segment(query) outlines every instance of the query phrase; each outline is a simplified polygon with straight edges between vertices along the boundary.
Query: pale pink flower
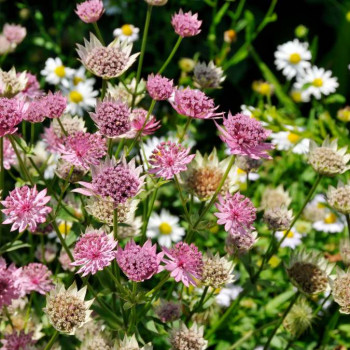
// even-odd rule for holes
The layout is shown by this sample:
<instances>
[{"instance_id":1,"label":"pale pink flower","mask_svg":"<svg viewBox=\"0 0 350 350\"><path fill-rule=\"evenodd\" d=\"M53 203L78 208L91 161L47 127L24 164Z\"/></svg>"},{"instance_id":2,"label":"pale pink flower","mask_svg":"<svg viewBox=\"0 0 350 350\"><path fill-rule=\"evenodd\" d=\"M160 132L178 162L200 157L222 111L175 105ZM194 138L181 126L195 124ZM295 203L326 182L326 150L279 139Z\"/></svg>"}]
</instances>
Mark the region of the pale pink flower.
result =
<instances>
[{"instance_id":1,"label":"pale pink flower","mask_svg":"<svg viewBox=\"0 0 350 350\"><path fill-rule=\"evenodd\" d=\"M52 279L51 280L52 273L46 266L40 263L31 263L22 268L21 275L21 285L26 294L28 294L34 291L44 295L48 292L53 289L54 285Z\"/></svg>"},{"instance_id":2,"label":"pale pink flower","mask_svg":"<svg viewBox=\"0 0 350 350\"><path fill-rule=\"evenodd\" d=\"M63 270L72 272L76 269L74 267L69 264L71 264L71 260L69 256L65 250L66 249L62 249L59 256L58 260L61 265L61 266Z\"/></svg>"},{"instance_id":3,"label":"pale pink flower","mask_svg":"<svg viewBox=\"0 0 350 350\"><path fill-rule=\"evenodd\" d=\"M179 36L184 37L188 37L198 35L201 31L200 29L202 22L201 20L198 20L198 15L197 13L193 15L191 11L186 13L183 13L182 9L180 9L179 13L175 13L172 18L171 23L175 31Z\"/></svg>"},{"instance_id":4,"label":"pale pink flower","mask_svg":"<svg viewBox=\"0 0 350 350\"><path fill-rule=\"evenodd\" d=\"M142 188L145 176L140 176L142 168L141 166L136 168L134 158L128 164L124 156L118 163L113 156L113 158L107 158L97 166L91 166L92 179L92 183L84 182L77 182L85 188L74 189L73 192L81 193L81 194L89 196L100 196L107 199L110 197L116 205L124 203L130 198L132 198L138 194Z\"/></svg>"},{"instance_id":5,"label":"pale pink flower","mask_svg":"<svg viewBox=\"0 0 350 350\"><path fill-rule=\"evenodd\" d=\"M147 85L146 83L147 90L152 99L159 101L162 100L166 100L170 98L173 92L173 80L171 80L158 74L156 75L152 74L148 76Z\"/></svg>"},{"instance_id":6,"label":"pale pink flower","mask_svg":"<svg viewBox=\"0 0 350 350\"><path fill-rule=\"evenodd\" d=\"M13 189L1 204L5 207L1 210L7 217L3 224L13 224L10 231L18 230L22 233L28 226L31 231L35 231L38 223L42 223L46 221L46 217L53 209L45 205L50 201L51 197L46 195L47 189L38 192L35 185L33 189L26 186L24 186Z\"/></svg>"},{"instance_id":7,"label":"pale pink flower","mask_svg":"<svg viewBox=\"0 0 350 350\"><path fill-rule=\"evenodd\" d=\"M148 163L152 166L149 170L150 173L155 174L156 177L162 177L168 180L174 177L174 175L187 170L187 164L191 162L195 155L189 155L190 148L186 148L179 144L170 141L166 141L159 144L153 151Z\"/></svg>"},{"instance_id":8,"label":"pale pink flower","mask_svg":"<svg viewBox=\"0 0 350 350\"><path fill-rule=\"evenodd\" d=\"M10 166L17 164L17 158L14 150L11 144L11 143L7 137L4 137L3 140L3 164L5 169L8 170L12 167Z\"/></svg>"},{"instance_id":9,"label":"pale pink flower","mask_svg":"<svg viewBox=\"0 0 350 350\"><path fill-rule=\"evenodd\" d=\"M3 28L3 33L8 41L17 45L21 43L26 36L27 32L25 28L19 25L11 24L6 23Z\"/></svg>"},{"instance_id":10,"label":"pale pink flower","mask_svg":"<svg viewBox=\"0 0 350 350\"><path fill-rule=\"evenodd\" d=\"M67 97L63 96L61 92L57 92L53 93L50 91L47 95L42 97L41 99L45 106L47 110L47 117L51 119L61 117L65 111L65 110L67 106Z\"/></svg>"},{"instance_id":11,"label":"pale pink flower","mask_svg":"<svg viewBox=\"0 0 350 350\"><path fill-rule=\"evenodd\" d=\"M214 100L205 95L202 91L195 89L188 88L182 89L175 89L174 98L173 100L169 100L172 106L179 114L193 118L202 119L210 119L221 118L223 115L223 113L216 113L217 108L219 108L215 106Z\"/></svg>"},{"instance_id":12,"label":"pale pink flower","mask_svg":"<svg viewBox=\"0 0 350 350\"><path fill-rule=\"evenodd\" d=\"M202 254L194 244L189 245L183 242L178 242L174 247L169 249L163 246L163 250L168 259L164 257L163 261L165 264L165 269L171 272L171 277L173 277L176 282L182 281L187 288L190 284L196 286L196 282L195 279L201 279L202 274L203 264Z\"/></svg>"},{"instance_id":13,"label":"pale pink flower","mask_svg":"<svg viewBox=\"0 0 350 350\"><path fill-rule=\"evenodd\" d=\"M22 121L23 117L23 102L14 98L10 99L6 98L0 98L0 137L9 134L13 134L18 130L17 125Z\"/></svg>"},{"instance_id":14,"label":"pale pink flower","mask_svg":"<svg viewBox=\"0 0 350 350\"><path fill-rule=\"evenodd\" d=\"M32 123L42 123L48 114L48 110L43 100L39 98L32 101L27 104L27 108L25 113L24 115L24 119Z\"/></svg>"},{"instance_id":15,"label":"pale pink flower","mask_svg":"<svg viewBox=\"0 0 350 350\"><path fill-rule=\"evenodd\" d=\"M96 134L91 134L83 131L79 131L71 135L68 135L64 140L62 147L60 150L63 159L75 166L81 166L87 170L91 165L98 165L101 158L105 156L107 152L106 140L104 139L102 135Z\"/></svg>"},{"instance_id":16,"label":"pale pink flower","mask_svg":"<svg viewBox=\"0 0 350 350\"><path fill-rule=\"evenodd\" d=\"M51 124L48 128L44 128L44 131L42 135L43 140L47 146L47 150L51 152L59 153L63 145L63 137L58 136L54 129L53 125Z\"/></svg>"},{"instance_id":17,"label":"pale pink flower","mask_svg":"<svg viewBox=\"0 0 350 350\"><path fill-rule=\"evenodd\" d=\"M93 23L98 21L102 15L104 11L103 1L99 0L88 0L76 5L77 6L76 13L83 22L88 23Z\"/></svg>"},{"instance_id":18,"label":"pale pink flower","mask_svg":"<svg viewBox=\"0 0 350 350\"><path fill-rule=\"evenodd\" d=\"M128 105L120 101L115 100L109 96L102 101L98 101L96 106L95 113L91 112L90 115L93 120L98 128L101 134L106 136L110 138L119 137L128 132L131 128L130 109Z\"/></svg>"},{"instance_id":19,"label":"pale pink flower","mask_svg":"<svg viewBox=\"0 0 350 350\"><path fill-rule=\"evenodd\" d=\"M22 294L22 290L19 283L20 269L18 269L12 264L11 266L7 267L4 259L0 257L0 311L3 306L7 306L11 304L13 300L19 298Z\"/></svg>"},{"instance_id":20,"label":"pale pink flower","mask_svg":"<svg viewBox=\"0 0 350 350\"><path fill-rule=\"evenodd\" d=\"M44 91L40 90L40 86L36 76L28 72L26 72L26 76L27 82L25 89L20 92L17 96L21 96L25 97L29 99L32 99L43 96L43 92ZM17 77L18 76L22 73L17 73Z\"/></svg>"},{"instance_id":21,"label":"pale pink flower","mask_svg":"<svg viewBox=\"0 0 350 350\"><path fill-rule=\"evenodd\" d=\"M19 331L13 330L12 333L5 333L3 339L1 339L1 343L2 345L1 349L4 350L29 350L33 349L32 344L33 346L36 342L37 341L33 339L33 332L27 333L26 334L23 330Z\"/></svg>"},{"instance_id":22,"label":"pale pink flower","mask_svg":"<svg viewBox=\"0 0 350 350\"><path fill-rule=\"evenodd\" d=\"M107 234L102 230L96 230L92 228L88 228L85 234L82 235L75 246L73 255L75 261L70 264L72 266L81 266L77 273L82 273L83 277L89 274L93 275L107 266L109 266L116 256L116 251L114 250L118 243L113 239L113 233Z\"/></svg>"},{"instance_id":23,"label":"pale pink flower","mask_svg":"<svg viewBox=\"0 0 350 350\"><path fill-rule=\"evenodd\" d=\"M217 127L221 133L220 138L228 145L231 154L245 155L255 159L265 158L270 159L272 158L265 152L274 148L275 145L264 142L268 137L272 131L264 129L261 123L255 119L243 114L239 113L233 116L230 112L227 117L223 122L224 128L217 124Z\"/></svg>"},{"instance_id":24,"label":"pale pink flower","mask_svg":"<svg viewBox=\"0 0 350 350\"><path fill-rule=\"evenodd\" d=\"M142 129L141 137L151 135L157 131L161 126L160 125L160 121L157 121L155 117L152 115L150 115L146 124L144 125L145 122L147 117L148 111L142 108L138 108L133 110L130 116L131 120L131 130L123 136L127 138L135 138Z\"/></svg>"},{"instance_id":25,"label":"pale pink flower","mask_svg":"<svg viewBox=\"0 0 350 350\"><path fill-rule=\"evenodd\" d=\"M230 233L235 234L239 233L242 234L246 234L250 232L254 229L253 224L256 218L256 209L250 199L244 196L237 192L232 196L228 191L225 197L219 195L218 197L219 203L215 204L219 212L214 214L218 219L217 223L220 225L225 225L225 230Z\"/></svg>"},{"instance_id":26,"label":"pale pink flower","mask_svg":"<svg viewBox=\"0 0 350 350\"><path fill-rule=\"evenodd\" d=\"M124 251L119 245L118 247L116 257L119 266L124 273L129 279L133 281L140 282L151 278L152 276L160 271L160 263L163 257L164 253L158 253L157 255L156 248L157 250L156 244L152 246L151 240L149 240L142 246L138 245L132 240L125 245Z\"/></svg>"}]
</instances>

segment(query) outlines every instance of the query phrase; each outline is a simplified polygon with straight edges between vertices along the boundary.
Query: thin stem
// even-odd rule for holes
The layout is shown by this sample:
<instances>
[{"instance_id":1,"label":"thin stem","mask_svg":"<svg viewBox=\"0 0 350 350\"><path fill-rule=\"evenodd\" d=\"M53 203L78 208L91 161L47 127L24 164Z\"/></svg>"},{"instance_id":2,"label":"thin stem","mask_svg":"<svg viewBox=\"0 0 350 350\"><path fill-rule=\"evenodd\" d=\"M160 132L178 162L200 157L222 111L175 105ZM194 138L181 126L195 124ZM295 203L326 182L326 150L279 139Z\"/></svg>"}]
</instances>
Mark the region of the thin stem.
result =
<instances>
[{"instance_id":1,"label":"thin stem","mask_svg":"<svg viewBox=\"0 0 350 350\"><path fill-rule=\"evenodd\" d=\"M210 287L206 286L203 291L201 298L197 305L195 305L193 309L189 314L186 319L187 322L191 319L192 315L198 311L200 311L201 308L204 303L203 303L208 291L209 288Z\"/></svg>"},{"instance_id":2,"label":"thin stem","mask_svg":"<svg viewBox=\"0 0 350 350\"><path fill-rule=\"evenodd\" d=\"M119 209L115 208L113 214L113 227L114 239L117 240L118 240L118 210Z\"/></svg>"},{"instance_id":3,"label":"thin stem","mask_svg":"<svg viewBox=\"0 0 350 350\"><path fill-rule=\"evenodd\" d=\"M73 263L74 259L73 256L62 235L59 229L55 220L52 216L53 215L49 214L49 217L51 221L51 223L62 245L70 259Z\"/></svg>"},{"instance_id":4,"label":"thin stem","mask_svg":"<svg viewBox=\"0 0 350 350\"><path fill-rule=\"evenodd\" d=\"M350 215L348 214L344 215L346 216L347 225L348 229L348 234L350 239Z\"/></svg>"},{"instance_id":5,"label":"thin stem","mask_svg":"<svg viewBox=\"0 0 350 350\"><path fill-rule=\"evenodd\" d=\"M151 214L153 210L154 205L157 195L158 191L158 187L153 191L151 199L149 205L150 203L148 210L147 215L143 223L142 231L141 236L141 243L144 243L146 240L146 234L149 221Z\"/></svg>"},{"instance_id":6,"label":"thin stem","mask_svg":"<svg viewBox=\"0 0 350 350\"><path fill-rule=\"evenodd\" d=\"M8 320L8 321L10 324L13 330L14 328L11 317L9 313L6 305L4 305L3 308L5 314Z\"/></svg>"},{"instance_id":7,"label":"thin stem","mask_svg":"<svg viewBox=\"0 0 350 350\"><path fill-rule=\"evenodd\" d=\"M101 95L101 99L102 101L105 96L107 88L107 80L103 79L102 78L102 82Z\"/></svg>"},{"instance_id":8,"label":"thin stem","mask_svg":"<svg viewBox=\"0 0 350 350\"><path fill-rule=\"evenodd\" d=\"M121 283L115 275L111 272L109 268L104 269L106 270L109 275L115 283L117 287L120 290L118 291L123 291L124 289L124 288Z\"/></svg>"},{"instance_id":9,"label":"thin stem","mask_svg":"<svg viewBox=\"0 0 350 350\"><path fill-rule=\"evenodd\" d=\"M150 296L160 289L163 285L164 284L167 282L170 276L168 273L164 276L164 278L158 283L159 284L150 291L146 293L146 297L149 297Z\"/></svg>"},{"instance_id":10,"label":"thin stem","mask_svg":"<svg viewBox=\"0 0 350 350\"><path fill-rule=\"evenodd\" d=\"M63 133L67 138L68 134L63 125L60 119L61 118L57 118L57 120Z\"/></svg>"},{"instance_id":11,"label":"thin stem","mask_svg":"<svg viewBox=\"0 0 350 350\"><path fill-rule=\"evenodd\" d=\"M74 170L74 165L72 165L70 169L69 173L66 179L65 180L64 184L62 188L60 196L57 204L55 213L54 217L56 217L58 213L58 211L60 207L64 195L69 186L69 181L71 177Z\"/></svg>"},{"instance_id":12,"label":"thin stem","mask_svg":"<svg viewBox=\"0 0 350 350\"><path fill-rule=\"evenodd\" d=\"M118 158L119 154L121 151L123 147L124 143L124 139L121 139L118 144L117 150L116 150L115 154L115 158Z\"/></svg>"},{"instance_id":13,"label":"thin stem","mask_svg":"<svg viewBox=\"0 0 350 350\"><path fill-rule=\"evenodd\" d=\"M102 45L106 45L105 44L103 37L99 28L97 22L94 22L92 23L98 38L102 44Z\"/></svg>"},{"instance_id":14,"label":"thin stem","mask_svg":"<svg viewBox=\"0 0 350 350\"><path fill-rule=\"evenodd\" d=\"M181 43L181 42L183 38L180 36L179 36L176 43L175 44L170 54L165 62L158 72L158 74L161 74L166 68L172 59Z\"/></svg>"},{"instance_id":15,"label":"thin stem","mask_svg":"<svg viewBox=\"0 0 350 350\"><path fill-rule=\"evenodd\" d=\"M267 350L268 349L271 342L278 329L290 311L297 300L300 294L299 290L294 296L290 303L288 307L283 314L276 325L269 337L263 349L263 350Z\"/></svg>"},{"instance_id":16,"label":"thin stem","mask_svg":"<svg viewBox=\"0 0 350 350\"><path fill-rule=\"evenodd\" d=\"M30 126L31 124L30 144L33 145L34 145L35 131L35 123L31 123Z\"/></svg>"},{"instance_id":17,"label":"thin stem","mask_svg":"<svg viewBox=\"0 0 350 350\"><path fill-rule=\"evenodd\" d=\"M180 137L179 138L179 143L181 143L183 141L189 127L191 123L192 119L193 118L188 117L187 120L186 125L185 123L184 129Z\"/></svg>"},{"instance_id":18,"label":"thin stem","mask_svg":"<svg viewBox=\"0 0 350 350\"><path fill-rule=\"evenodd\" d=\"M110 158L112 156L113 144L113 140L114 139L110 138L108 140L108 154Z\"/></svg>"},{"instance_id":19,"label":"thin stem","mask_svg":"<svg viewBox=\"0 0 350 350\"><path fill-rule=\"evenodd\" d=\"M45 348L44 350L50 350L54 344L59 334L60 333L56 330L55 329L54 333L51 338L49 342Z\"/></svg>"},{"instance_id":20,"label":"thin stem","mask_svg":"<svg viewBox=\"0 0 350 350\"><path fill-rule=\"evenodd\" d=\"M180 183L179 182L177 175L175 173L174 177L174 181L177 189L178 190L181 202L182 205L185 213L186 220L187 220L189 224L191 224L190 219L189 213L187 207L185 198L184 198Z\"/></svg>"}]
</instances>

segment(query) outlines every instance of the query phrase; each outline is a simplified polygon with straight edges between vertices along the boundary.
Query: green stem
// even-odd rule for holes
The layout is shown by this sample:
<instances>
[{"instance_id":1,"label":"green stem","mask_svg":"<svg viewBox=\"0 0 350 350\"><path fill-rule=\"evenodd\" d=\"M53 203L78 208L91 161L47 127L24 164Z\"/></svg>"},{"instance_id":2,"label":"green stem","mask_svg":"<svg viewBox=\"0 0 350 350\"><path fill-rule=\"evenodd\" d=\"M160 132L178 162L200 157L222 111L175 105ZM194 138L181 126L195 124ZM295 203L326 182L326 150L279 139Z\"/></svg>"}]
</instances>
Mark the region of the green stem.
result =
<instances>
[{"instance_id":1,"label":"green stem","mask_svg":"<svg viewBox=\"0 0 350 350\"><path fill-rule=\"evenodd\" d=\"M209 288L207 285L204 289L203 293L202 293L200 301L195 305L193 309L189 314L186 319L187 322L191 319L192 315L196 313L196 312L200 310L203 304L203 302L207 294Z\"/></svg>"},{"instance_id":2,"label":"green stem","mask_svg":"<svg viewBox=\"0 0 350 350\"><path fill-rule=\"evenodd\" d=\"M66 137L68 136L68 134L63 125L60 119L60 118L55 119L57 120L60 126L61 130Z\"/></svg>"},{"instance_id":3,"label":"green stem","mask_svg":"<svg viewBox=\"0 0 350 350\"><path fill-rule=\"evenodd\" d=\"M11 328L14 330L14 328L11 317L9 313L6 305L4 305L3 308L5 314L7 318L9 323L10 323Z\"/></svg>"},{"instance_id":4,"label":"green stem","mask_svg":"<svg viewBox=\"0 0 350 350\"><path fill-rule=\"evenodd\" d=\"M35 132L35 123L31 123L30 125L31 125L30 143L33 147L34 144Z\"/></svg>"},{"instance_id":5,"label":"green stem","mask_svg":"<svg viewBox=\"0 0 350 350\"><path fill-rule=\"evenodd\" d=\"M299 290L294 296L290 303L288 307L285 311L282 316L279 320L269 337L263 349L263 350L267 350L268 349L271 342L278 329L290 311L297 300L300 294Z\"/></svg>"},{"instance_id":6,"label":"green stem","mask_svg":"<svg viewBox=\"0 0 350 350\"><path fill-rule=\"evenodd\" d=\"M124 289L124 288L118 278L111 272L109 268L106 268L105 271L107 271L107 272L112 279L115 283L117 287L120 290L118 291L123 291Z\"/></svg>"},{"instance_id":7,"label":"green stem","mask_svg":"<svg viewBox=\"0 0 350 350\"><path fill-rule=\"evenodd\" d=\"M344 215L346 216L347 225L348 229L348 234L350 239L350 215L348 214Z\"/></svg>"},{"instance_id":8,"label":"green stem","mask_svg":"<svg viewBox=\"0 0 350 350\"><path fill-rule=\"evenodd\" d=\"M105 45L105 43L102 35L98 25L97 22L93 22L93 26L97 35L97 36L100 41L102 45Z\"/></svg>"},{"instance_id":9,"label":"green stem","mask_svg":"<svg viewBox=\"0 0 350 350\"><path fill-rule=\"evenodd\" d=\"M158 284L158 285L148 292L147 292L145 296L148 297L150 296L160 289L168 280L170 276L168 272L163 278Z\"/></svg>"},{"instance_id":10,"label":"green stem","mask_svg":"<svg viewBox=\"0 0 350 350\"><path fill-rule=\"evenodd\" d=\"M187 220L190 225L191 223L189 213L187 208L186 201L183 195L183 194L178 178L176 174L174 176L174 180L177 190L178 190L181 202L182 205L185 213L186 220Z\"/></svg>"},{"instance_id":11,"label":"green stem","mask_svg":"<svg viewBox=\"0 0 350 350\"><path fill-rule=\"evenodd\" d=\"M179 36L176 43L171 52L169 56L163 65L158 72L158 74L161 74L166 68L172 59L181 43L181 42L183 38L180 36Z\"/></svg>"},{"instance_id":12,"label":"green stem","mask_svg":"<svg viewBox=\"0 0 350 350\"><path fill-rule=\"evenodd\" d=\"M56 330L55 329L54 333L51 338L49 342L46 346L44 350L50 350L54 344L59 334L60 333Z\"/></svg>"},{"instance_id":13,"label":"green stem","mask_svg":"<svg viewBox=\"0 0 350 350\"><path fill-rule=\"evenodd\" d=\"M119 209L115 208L113 214L113 227L114 239L117 240L118 240L118 210Z\"/></svg>"},{"instance_id":14,"label":"green stem","mask_svg":"<svg viewBox=\"0 0 350 350\"><path fill-rule=\"evenodd\" d=\"M179 138L179 143L181 143L183 141L189 127L191 123L192 119L193 118L188 117L182 133L180 137Z\"/></svg>"},{"instance_id":15,"label":"green stem","mask_svg":"<svg viewBox=\"0 0 350 350\"><path fill-rule=\"evenodd\" d=\"M105 96L107 88L107 80L103 79L102 78L102 82L101 95L101 99L102 101Z\"/></svg>"},{"instance_id":16,"label":"green stem","mask_svg":"<svg viewBox=\"0 0 350 350\"><path fill-rule=\"evenodd\" d=\"M153 191L151 199L149 205L150 203L147 213L147 215L144 221L143 222L141 237L141 243L144 243L146 240L146 234L149 221L151 215L153 210L154 205L157 195L158 191L158 187Z\"/></svg>"},{"instance_id":17,"label":"green stem","mask_svg":"<svg viewBox=\"0 0 350 350\"><path fill-rule=\"evenodd\" d=\"M118 144L117 150L116 150L115 154L115 158L118 158L119 157L119 153L120 153L123 147L124 143L124 139L121 139Z\"/></svg>"},{"instance_id":18,"label":"green stem","mask_svg":"<svg viewBox=\"0 0 350 350\"><path fill-rule=\"evenodd\" d=\"M59 229L55 220L52 216L53 215L49 214L49 217L51 221L51 223L62 245L70 259L73 263L74 259L73 256L62 235Z\"/></svg>"},{"instance_id":19,"label":"green stem","mask_svg":"<svg viewBox=\"0 0 350 350\"><path fill-rule=\"evenodd\" d=\"M113 144L113 140L114 139L110 138L108 140L108 152L107 152L110 158L112 156Z\"/></svg>"},{"instance_id":20,"label":"green stem","mask_svg":"<svg viewBox=\"0 0 350 350\"><path fill-rule=\"evenodd\" d=\"M27 307L24 323L24 329L25 331L29 320L29 318L31 309L34 295L33 291L30 295L29 301Z\"/></svg>"},{"instance_id":21,"label":"green stem","mask_svg":"<svg viewBox=\"0 0 350 350\"><path fill-rule=\"evenodd\" d=\"M69 186L69 181L71 177L74 170L74 165L72 165L70 169L69 173L66 179L65 180L64 184L62 188L61 192L56 208L54 217L57 217L58 211L60 207L64 195Z\"/></svg>"}]
</instances>

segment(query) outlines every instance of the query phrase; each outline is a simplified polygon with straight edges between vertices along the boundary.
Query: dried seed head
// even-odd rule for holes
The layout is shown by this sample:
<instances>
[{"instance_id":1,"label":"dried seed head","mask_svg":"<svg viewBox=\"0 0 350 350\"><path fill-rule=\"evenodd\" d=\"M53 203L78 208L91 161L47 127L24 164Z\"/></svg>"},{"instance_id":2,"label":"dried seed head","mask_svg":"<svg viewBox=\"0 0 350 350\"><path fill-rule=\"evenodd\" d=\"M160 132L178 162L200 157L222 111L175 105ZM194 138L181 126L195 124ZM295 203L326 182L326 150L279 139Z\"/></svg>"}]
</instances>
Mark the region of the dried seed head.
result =
<instances>
[{"instance_id":1,"label":"dried seed head","mask_svg":"<svg viewBox=\"0 0 350 350\"><path fill-rule=\"evenodd\" d=\"M181 305L177 303L170 301L161 301L161 304L157 307L155 311L160 320L165 323L174 321L180 318L181 314Z\"/></svg>"},{"instance_id":2,"label":"dried seed head","mask_svg":"<svg viewBox=\"0 0 350 350\"><path fill-rule=\"evenodd\" d=\"M281 208L276 207L274 208L267 208L264 213L264 220L268 226L269 229L275 231L280 231L287 230L290 226L290 224L292 220L292 210L288 210L288 209L283 207Z\"/></svg>"},{"instance_id":3,"label":"dried seed head","mask_svg":"<svg viewBox=\"0 0 350 350\"><path fill-rule=\"evenodd\" d=\"M335 302L339 304L340 308L340 312L346 314L350 314L350 287L349 289L350 281L350 273L349 271L345 272L339 269L337 272L337 276L335 280L331 282L332 292L333 297Z\"/></svg>"},{"instance_id":4,"label":"dried seed head","mask_svg":"<svg viewBox=\"0 0 350 350\"><path fill-rule=\"evenodd\" d=\"M233 234L231 233L227 236L225 249L229 255L243 255L247 253L253 246L256 242L257 233L255 232L248 232L245 234Z\"/></svg>"},{"instance_id":5,"label":"dried seed head","mask_svg":"<svg viewBox=\"0 0 350 350\"><path fill-rule=\"evenodd\" d=\"M343 183L339 182L337 188L330 186L327 193L327 199L330 206L341 213L346 214L350 214L350 186L349 184L345 185Z\"/></svg>"},{"instance_id":6,"label":"dried seed head","mask_svg":"<svg viewBox=\"0 0 350 350\"><path fill-rule=\"evenodd\" d=\"M203 338L203 327L198 327L195 322L189 330L184 324L181 324L179 329L173 329L170 336L170 342L173 350L206 350L208 342Z\"/></svg>"},{"instance_id":7,"label":"dried seed head","mask_svg":"<svg viewBox=\"0 0 350 350\"><path fill-rule=\"evenodd\" d=\"M267 188L264 192L262 196L261 203L261 207L262 209L273 208L279 208L283 207L288 208L289 204L291 203L291 199L287 191L285 191L282 185L280 185L276 188Z\"/></svg>"},{"instance_id":8,"label":"dried seed head","mask_svg":"<svg viewBox=\"0 0 350 350\"><path fill-rule=\"evenodd\" d=\"M199 88L204 89L211 88L216 89L220 88L220 85L225 79L222 68L215 66L214 62L210 60L209 64L204 63L197 63L194 68L194 85Z\"/></svg>"}]
</instances>

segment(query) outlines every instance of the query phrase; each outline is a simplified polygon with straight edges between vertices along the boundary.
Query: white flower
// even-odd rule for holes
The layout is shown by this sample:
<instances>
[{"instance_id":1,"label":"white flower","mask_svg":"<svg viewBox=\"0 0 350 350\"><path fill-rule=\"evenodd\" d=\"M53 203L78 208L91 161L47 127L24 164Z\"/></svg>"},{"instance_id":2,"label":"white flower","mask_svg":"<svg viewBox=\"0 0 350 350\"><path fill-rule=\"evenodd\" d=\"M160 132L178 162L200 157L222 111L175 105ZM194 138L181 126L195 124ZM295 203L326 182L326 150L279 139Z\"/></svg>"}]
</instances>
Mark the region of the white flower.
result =
<instances>
[{"instance_id":1,"label":"white flower","mask_svg":"<svg viewBox=\"0 0 350 350\"><path fill-rule=\"evenodd\" d=\"M45 67L42 71L41 69L41 73L45 78L46 82L51 84L56 85L60 83L65 79L72 77L74 70L70 68L64 66L60 58L56 57L57 58L48 58L45 63Z\"/></svg>"},{"instance_id":2,"label":"white flower","mask_svg":"<svg viewBox=\"0 0 350 350\"><path fill-rule=\"evenodd\" d=\"M221 306L226 307L230 306L231 302L231 301L235 300L238 296L243 290L244 289L240 286L232 284L228 284L223 288L221 289L219 293L216 297L216 300L217 304Z\"/></svg>"},{"instance_id":3,"label":"white flower","mask_svg":"<svg viewBox=\"0 0 350 350\"><path fill-rule=\"evenodd\" d=\"M43 141L38 141L33 150L34 154L33 159L37 165L40 165L45 164L44 177L46 179L51 179L54 177L57 164L58 160L60 157L58 154L54 153L50 153L46 150L47 148L47 144Z\"/></svg>"},{"instance_id":4,"label":"white flower","mask_svg":"<svg viewBox=\"0 0 350 350\"><path fill-rule=\"evenodd\" d=\"M248 106L244 104L240 106L241 110L241 113L250 117L253 117L253 113L256 108L252 106Z\"/></svg>"},{"instance_id":5,"label":"white flower","mask_svg":"<svg viewBox=\"0 0 350 350\"><path fill-rule=\"evenodd\" d=\"M122 27L118 28L116 28L113 32L114 37L116 37L120 39L122 41L133 42L139 39L139 28L135 27L134 25L128 24L124 24Z\"/></svg>"},{"instance_id":6,"label":"white flower","mask_svg":"<svg viewBox=\"0 0 350 350\"><path fill-rule=\"evenodd\" d=\"M302 235L294 229L291 229L290 231L284 240L281 245L281 247L289 247L293 249L302 243ZM276 234L276 238L279 240L281 240L284 235L285 235L286 231L277 231Z\"/></svg>"},{"instance_id":7,"label":"white flower","mask_svg":"<svg viewBox=\"0 0 350 350\"><path fill-rule=\"evenodd\" d=\"M291 130L289 131L283 131L270 134L272 144L276 145L276 150L288 150L292 149L292 152L296 154L305 154L309 152L309 144L310 140L302 137L298 134L293 132L293 128L287 126L286 128Z\"/></svg>"},{"instance_id":8,"label":"white flower","mask_svg":"<svg viewBox=\"0 0 350 350\"><path fill-rule=\"evenodd\" d=\"M310 67L311 53L308 49L308 43L301 43L298 39L294 39L294 40L278 46L275 55L275 63L278 70L282 70L283 75L285 75L288 80L291 80L293 77L298 76L303 74L306 68Z\"/></svg>"},{"instance_id":9,"label":"white flower","mask_svg":"<svg viewBox=\"0 0 350 350\"><path fill-rule=\"evenodd\" d=\"M305 103L310 101L310 96L306 90L300 90L293 88L290 93L291 96L294 102L295 101L297 103L301 103L301 102Z\"/></svg>"},{"instance_id":10,"label":"white flower","mask_svg":"<svg viewBox=\"0 0 350 350\"><path fill-rule=\"evenodd\" d=\"M237 168L236 173L237 171L238 181L243 184L247 181L247 172L240 168ZM248 180L251 181L255 181L259 179L260 177L261 176L257 173L253 172L249 172L248 175Z\"/></svg>"},{"instance_id":11,"label":"white flower","mask_svg":"<svg viewBox=\"0 0 350 350\"><path fill-rule=\"evenodd\" d=\"M297 77L297 82L293 85L296 89L305 91L309 95L313 95L316 99L320 99L322 95L328 95L336 91L336 89L339 85L336 77L332 77L332 72L323 68L319 68L315 66L307 69L303 75Z\"/></svg>"},{"instance_id":12,"label":"white flower","mask_svg":"<svg viewBox=\"0 0 350 350\"><path fill-rule=\"evenodd\" d=\"M313 223L313 227L315 230L327 233L335 233L342 232L344 228L344 224L338 216L326 208L324 209L327 210L327 213L323 220L318 220Z\"/></svg>"},{"instance_id":13,"label":"white flower","mask_svg":"<svg viewBox=\"0 0 350 350\"><path fill-rule=\"evenodd\" d=\"M83 83L88 84L92 86L96 83L94 78L87 78L86 75L86 70L84 66L81 66L77 69L72 69L72 75L63 79L62 80L62 84L64 88L70 89L75 86L76 86L81 83Z\"/></svg>"},{"instance_id":14,"label":"white flower","mask_svg":"<svg viewBox=\"0 0 350 350\"><path fill-rule=\"evenodd\" d=\"M169 248L172 244L172 242L176 242L180 241L185 232L184 228L179 226L179 218L170 214L166 209L162 209L160 215L156 213L152 213L150 218L148 227L147 232L147 237L152 238L157 238L160 245Z\"/></svg>"},{"instance_id":15,"label":"white flower","mask_svg":"<svg viewBox=\"0 0 350 350\"><path fill-rule=\"evenodd\" d=\"M64 95L66 95L68 100L67 108L67 112L73 115L78 115L82 116L85 111L90 109L90 108L95 106L96 102L96 96L98 95L98 91L94 90L92 85L88 82L79 82L76 86L72 86L68 89L64 90Z\"/></svg>"}]
</instances>

